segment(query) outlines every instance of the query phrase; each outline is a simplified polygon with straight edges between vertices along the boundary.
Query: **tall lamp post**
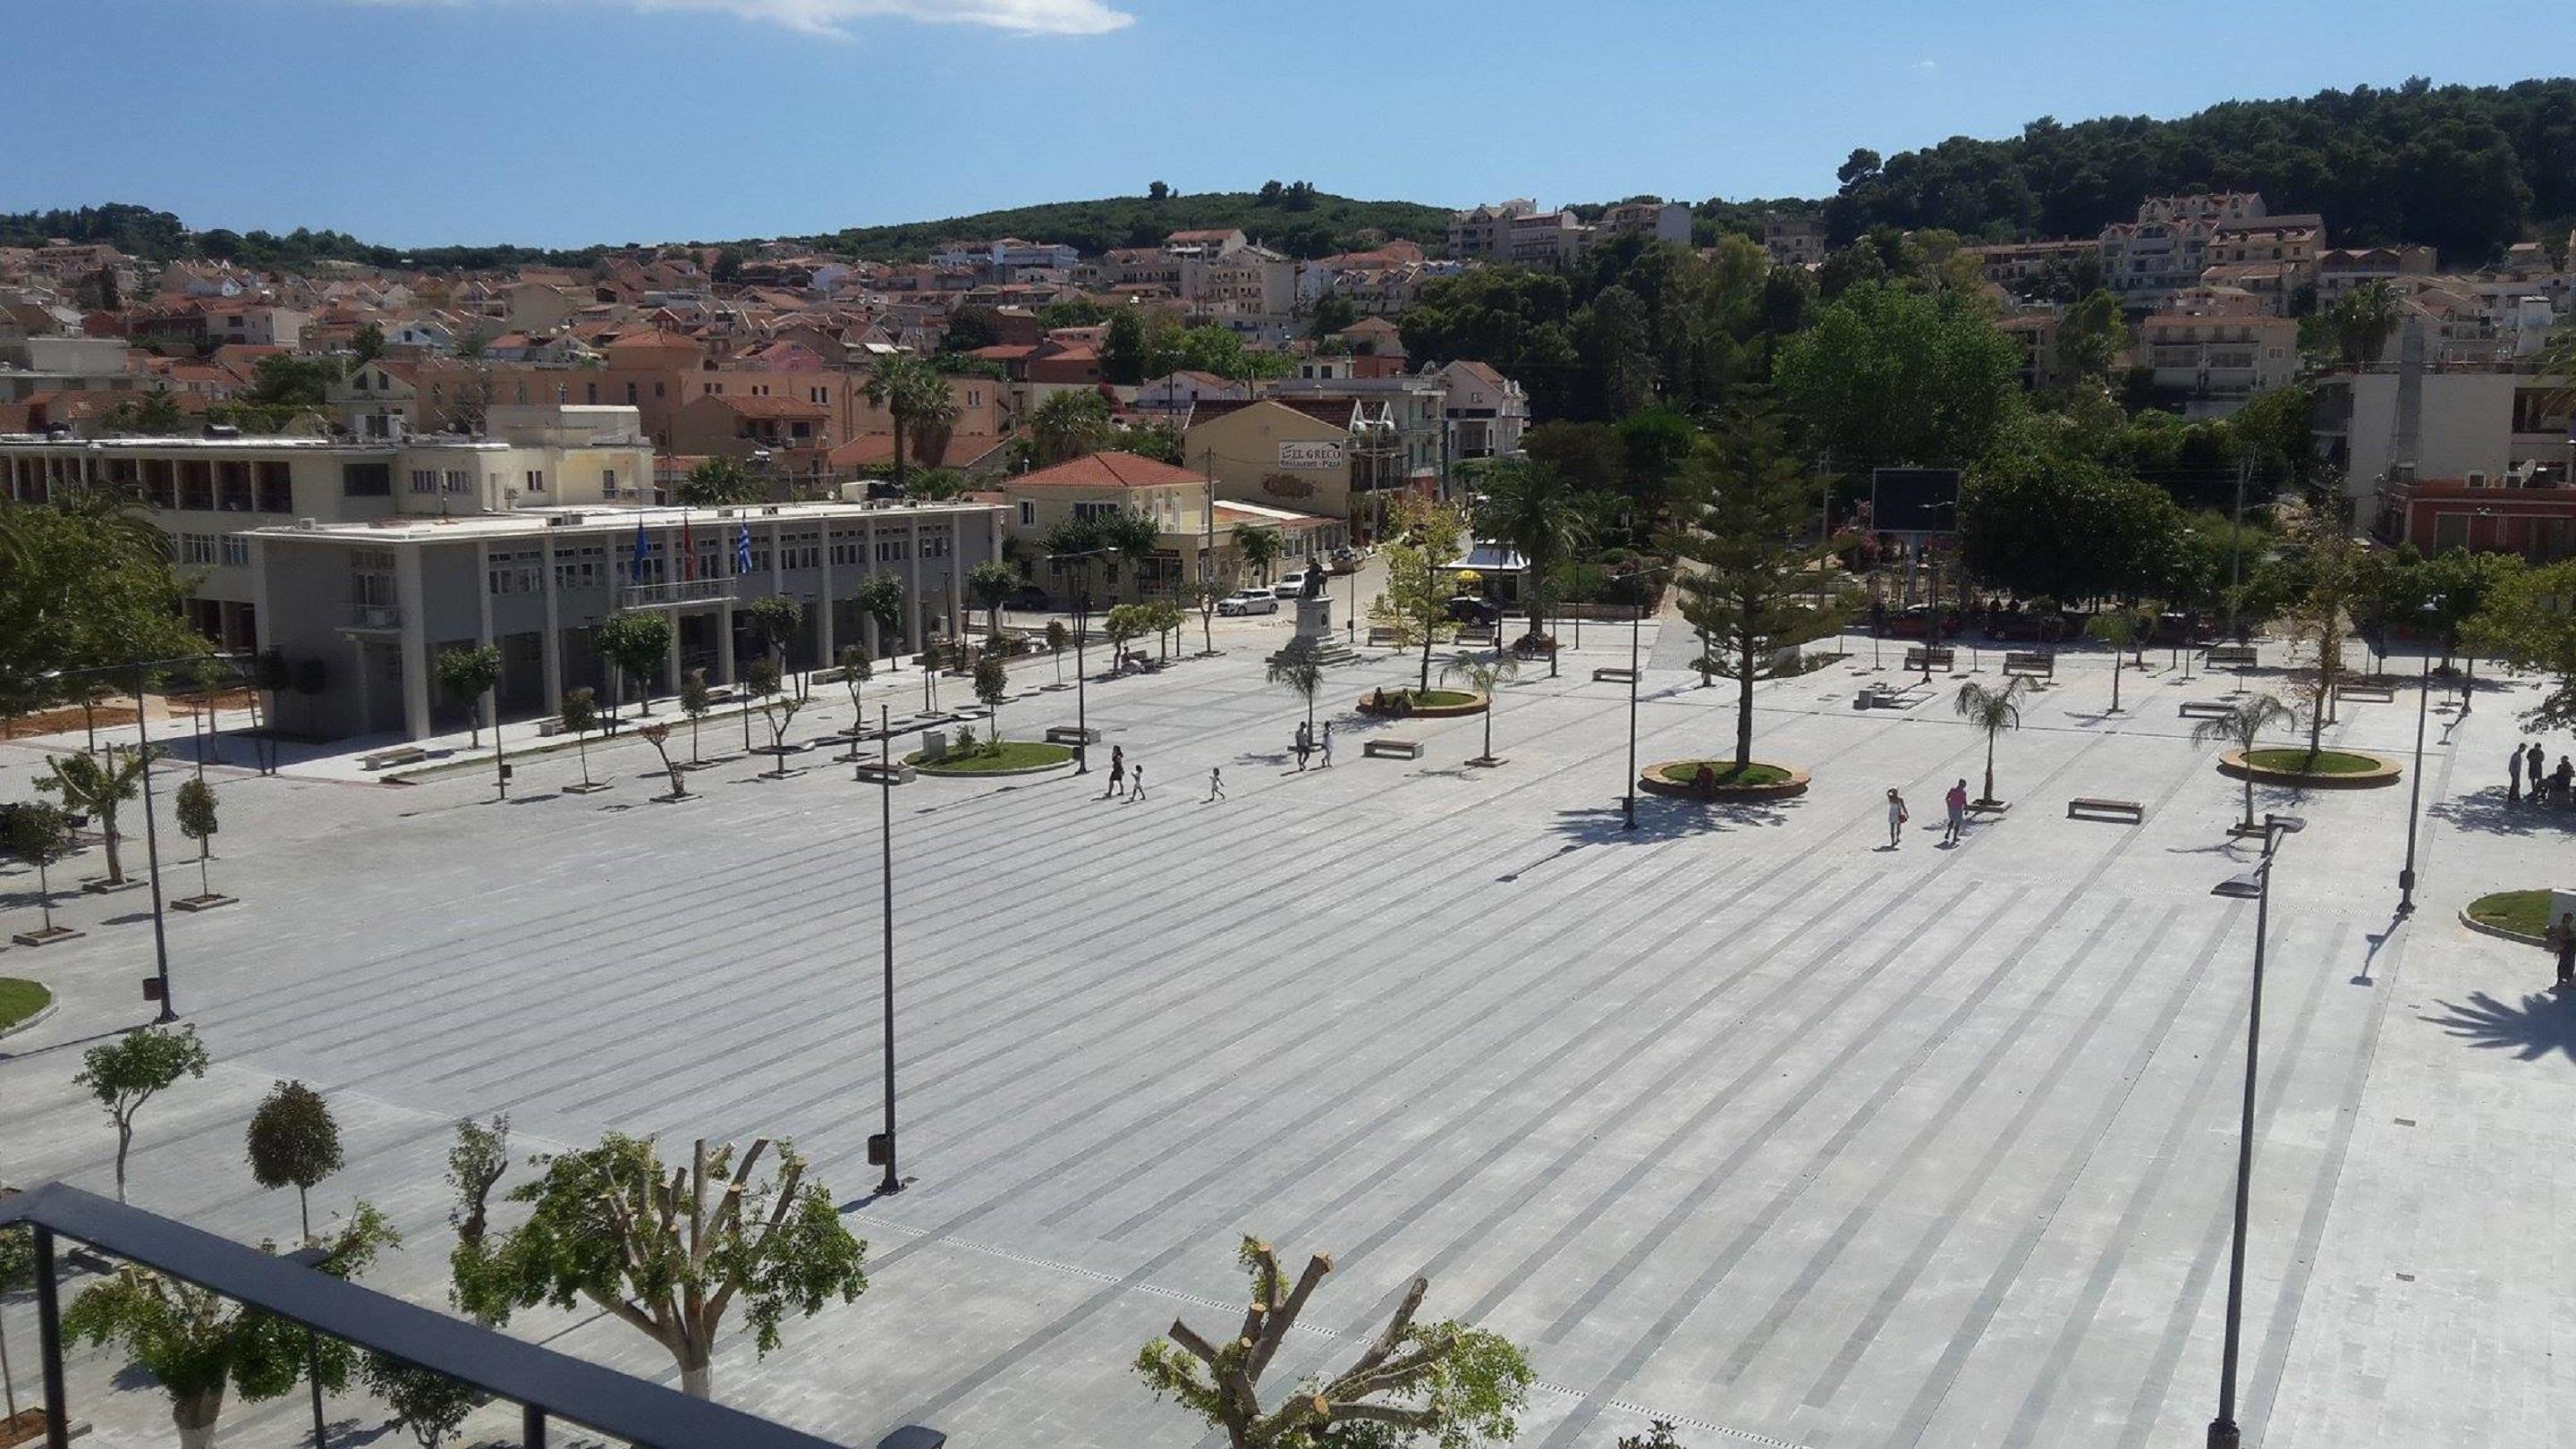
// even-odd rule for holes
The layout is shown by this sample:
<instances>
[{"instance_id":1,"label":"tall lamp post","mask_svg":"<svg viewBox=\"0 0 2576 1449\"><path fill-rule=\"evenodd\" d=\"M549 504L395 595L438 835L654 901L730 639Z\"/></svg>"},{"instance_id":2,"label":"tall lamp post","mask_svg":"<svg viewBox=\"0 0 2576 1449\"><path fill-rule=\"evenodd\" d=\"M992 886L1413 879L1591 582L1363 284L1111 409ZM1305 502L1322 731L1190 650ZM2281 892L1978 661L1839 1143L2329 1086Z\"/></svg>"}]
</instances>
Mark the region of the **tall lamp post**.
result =
<instances>
[{"instance_id":1,"label":"tall lamp post","mask_svg":"<svg viewBox=\"0 0 2576 1449\"><path fill-rule=\"evenodd\" d=\"M2398 879L2401 895L2395 914L2401 919L2411 916L2415 908L2413 893L2417 878L2415 869L2427 716L2429 705L2431 652L2428 646L2423 652L2419 688L2419 702L2410 785L2410 798L2405 861ZM2435 618L2440 602L2438 598L2423 605L2420 614L2429 624Z\"/></svg>"},{"instance_id":2,"label":"tall lamp post","mask_svg":"<svg viewBox=\"0 0 2576 1449\"><path fill-rule=\"evenodd\" d=\"M2264 818L2264 848L2256 867L2213 886L2212 895L2233 899L2254 899L2257 903L2257 928L2252 969L2239 1149L2219 1403L2207 1432L2207 1449L2240 1449L2240 1431L2235 1414L2258 1077L2258 1058L2270 881L2275 855L2282 837L2303 829L2303 819L2267 813Z\"/></svg>"},{"instance_id":3,"label":"tall lamp post","mask_svg":"<svg viewBox=\"0 0 2576 1449\"><path fill-rule=\"evenodd\" d=\"M886 706L880 704L881 770L880 774L883 954L882 1002L883 1010L884 1129L882 1135L883 1176L876 1192L881 1196L899 1193L904 1187L898 1173L896 1149L893 883L891 840L891 793L894 781L890 751L891 731Z\"/></svg>"},{"instance_id":4,"label":"tall lamp post","mask_svg":"<svg viewBox=\"0 0 2576 1449\"><path fill-rule=\"evenodd\" d=\"M1087 746L1089 741L1087 725L1087 671L1084 666L1084 644L1087 636L1090 601L1090 560L1117 552L1109 548L1096 548L1075 553L1047 555L1049 562L1059 566L1065 562L1080 562L1081 572L1076 598L1075 619L1075 640L1077 652L1077 738L1075 745L1077 775L1088 774Z\"/></svg>"}]
</instances>

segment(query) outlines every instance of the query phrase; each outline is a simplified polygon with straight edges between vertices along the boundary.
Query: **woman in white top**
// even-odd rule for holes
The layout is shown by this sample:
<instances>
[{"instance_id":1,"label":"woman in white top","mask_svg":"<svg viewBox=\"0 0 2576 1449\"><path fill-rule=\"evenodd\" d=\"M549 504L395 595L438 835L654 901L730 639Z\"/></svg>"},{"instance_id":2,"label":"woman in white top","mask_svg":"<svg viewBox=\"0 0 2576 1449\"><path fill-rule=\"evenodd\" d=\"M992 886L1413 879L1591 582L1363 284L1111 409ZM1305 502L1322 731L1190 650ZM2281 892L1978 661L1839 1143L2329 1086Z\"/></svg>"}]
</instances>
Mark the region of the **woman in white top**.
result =
<instances>
[{"instance_id":1,"label":"woman in white top","mask_svg":"<svg viewBox=\"0 0 2576 1449\"><path fill-rule=\"evenodd\" d=\"M1891 787L1886 791L1887 815L1890 842L1888 848L1892 850L1901 847L1901 830L1909 818L1906 806L1897 788Z\"/></svg>"}]
</instances>

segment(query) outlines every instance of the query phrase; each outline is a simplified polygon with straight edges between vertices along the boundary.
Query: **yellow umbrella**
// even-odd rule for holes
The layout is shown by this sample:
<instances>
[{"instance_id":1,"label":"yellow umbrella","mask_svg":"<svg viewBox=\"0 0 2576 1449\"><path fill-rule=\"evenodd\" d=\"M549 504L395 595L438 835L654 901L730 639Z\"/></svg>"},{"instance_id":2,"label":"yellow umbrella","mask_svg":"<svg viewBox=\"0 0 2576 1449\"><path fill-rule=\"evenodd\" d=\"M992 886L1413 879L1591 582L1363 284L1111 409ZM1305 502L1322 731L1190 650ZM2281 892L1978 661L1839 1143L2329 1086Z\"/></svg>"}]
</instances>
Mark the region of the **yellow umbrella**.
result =
<instances>
[{"instance_id":1,"label":"yellow umbrella","mask_svg":"<svg viewBox=\"0 0 2576 1449\"><path fill-rule=\"evenodd\" d=\"M1462 585L1473 585L1483 582L1481 573L1473 569L1460 569L1455 576L1455 581Z\"/></svg>"}]
</instances>

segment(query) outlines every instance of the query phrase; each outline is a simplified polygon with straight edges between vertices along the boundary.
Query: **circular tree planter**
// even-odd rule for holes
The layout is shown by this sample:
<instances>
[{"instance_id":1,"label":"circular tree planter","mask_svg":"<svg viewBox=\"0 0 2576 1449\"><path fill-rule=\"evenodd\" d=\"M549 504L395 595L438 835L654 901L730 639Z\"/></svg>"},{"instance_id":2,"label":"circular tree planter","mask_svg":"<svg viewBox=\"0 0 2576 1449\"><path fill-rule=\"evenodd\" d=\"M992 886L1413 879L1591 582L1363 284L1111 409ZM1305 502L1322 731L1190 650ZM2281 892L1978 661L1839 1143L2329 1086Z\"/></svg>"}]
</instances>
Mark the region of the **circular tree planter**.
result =
<instances>
[{"instance_id":1,"label":"circular tree planter","mask_svg":"<svg viewBox=\"0 0 2576 1449\"><path fill-rule=\"evenodd\" d=\"M2470 902L2459 914L2460 923L2476 932L2532 946L2547 946L2545 934L2552 893L2549 889L2495 891Z\"/></svg>"},{"instance_id":2,"label":"circular tree planter","mask_svg":"<svg viewBox=\"0 0 2576 1449\"><path fill-rule=\"evenodd\" d=\"M1489 696L1477 692L1436 689L1426 691L1405 690L1381 696L1391 701L1400 698L1411 701L1401 714L1388 709L1373 709L1369 702L1370 696L1363 696L1356 706L1364 716L1386 719L1432 719L1466 717L1486 712L1490 704Z\"/></svg>"},{"instance_id":3,"label":"circular tree planter","mask_svg":"<svg viewBox=\"0 0 2576 1449\"><path fill-rule=\"evenodd\" d=\"M1664 761L1645 767L1637 783L1647 793L1668 797L1725 803L1756 802L1791 798L1805 793L1812 779L1807 772L1790 767L1751 761L1742 780L1732 779L1733 760L1682 760ZM1707 765L1716 781L1705 789L1693 782L1700 766Z\"/></svg>"},{"instance_id":4,"label":"circular tree planter","mask_svg":"<svg viewBox=\"0 0 2576 1449\"><path fill-rule=\"evenodd\" d=\"M990 778L1041 774L1072 767L1075 752L1069 747L1046 742L1006 740L999 754L952 755L935 760L918 751L902 756L903 761L921 775L960 778Z\"/></svg>"},{"instance_id":5,"label":"circular tree planter","mask_svg":"<svg viewBox=\"0 0 2576 1449\"><path fill-rule=\"evenodd\" d=\"M2330 750L2320 751L2314 768L2302 768L2308 757L2303 747L2260 748L2250 752L2232 749L2222 754L2218 768L2222 774L2259 783L2328 789L2366 789L2394 785L2402 775L2401 762L2367 752Z\"/></svg>"}]
</instances>

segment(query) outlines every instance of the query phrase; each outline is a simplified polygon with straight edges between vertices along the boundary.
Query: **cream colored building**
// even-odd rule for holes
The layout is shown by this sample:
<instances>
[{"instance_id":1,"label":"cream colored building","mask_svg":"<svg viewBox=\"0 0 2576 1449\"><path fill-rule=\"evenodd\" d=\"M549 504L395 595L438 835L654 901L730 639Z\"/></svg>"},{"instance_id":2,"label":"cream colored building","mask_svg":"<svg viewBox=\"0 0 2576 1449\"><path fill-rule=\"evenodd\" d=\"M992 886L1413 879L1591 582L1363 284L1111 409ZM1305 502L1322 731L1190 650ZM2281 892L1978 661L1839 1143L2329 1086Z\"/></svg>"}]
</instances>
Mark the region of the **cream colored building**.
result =
<instances>
[{"instance_id":1,"label":"cream colored building","mask_svg":"<svg viewBox=\"0 0 2576 1449\"><path fill-rule=\"evenodd\" d=\"M1157 529L1157 549L1142 560L1108 559L1093 565L1094 607L1137 599L1187 597L1204 578L1220 592L1229 592L1248 580L1236 536L1240 529L1264 527L1278 531L1282 541L1281 568L1294 568L1307 553L1323 554L1349 541L1342 523L1288 507L1223 499L1207 475L1130 453L1104 451L999 482L1022 573L1060 599L1069 597L1076 576L1047 562L1045 538L1063 523L1088 517L1129 515L1147 519Z\"/></svg>"}]
</instances>

